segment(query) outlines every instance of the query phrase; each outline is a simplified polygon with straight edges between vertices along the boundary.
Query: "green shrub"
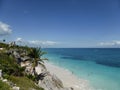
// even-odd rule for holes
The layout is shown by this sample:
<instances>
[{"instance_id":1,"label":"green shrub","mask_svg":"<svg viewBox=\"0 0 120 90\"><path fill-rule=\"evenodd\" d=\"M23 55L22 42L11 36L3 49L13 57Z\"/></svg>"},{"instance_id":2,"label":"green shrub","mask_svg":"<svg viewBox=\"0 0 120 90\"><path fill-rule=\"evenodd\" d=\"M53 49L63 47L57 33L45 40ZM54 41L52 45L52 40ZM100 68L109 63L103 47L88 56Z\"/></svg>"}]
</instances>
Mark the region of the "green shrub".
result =
<instances>
[{"instance_id":1,"label":"green shrub","mask_svg":"<svg viewBox=\"0 0 120 90\"><path fill-rule=\"evenodd\" d=\"M20 90L28 90L32 89L39 90L43 90L45 89L40 88L37 86L36 86L34 82L26 77L20 77L10 76L9 80L16 84L16 85L20 87Z\"/></svg>"},{"instance_id":2,"label":"green shrub","mask_svg":"<svg viewBox=\"0 0 120 90\"><path fill-rule=\"evenodd\" d=\"M10 46L8 44L2 43L0 41L0 48L8 48Z\"/></svg>"},{"instance_id":3,"label":"green shrub","mask_svg":"<svg viewBox=\"0 0 120 90\"><path fill-rule=\"evenodd\" d=\"M25 76L28 76L26 77L32 80L33 81L35 81L36 77L35 79L35 76L34 76L30 74Z\"/></svg>"},{"instance_id":4,"label":"green shrub","mask_svg":"<svg viewBox=\"0 0 120 90\"><path fill-rule=\"evenodd\" d=\"M10 76L7 74L3 74L3 78L8 79L9 79Z\"/></svg>"},{"instance_id":5,"label":"green shrub","mask_svg":"<svg viewBox=\"0 0 120 90\"><path fill-rule=\"evenodd\" d=\"M26 68L22 67L19 67L21 66L17 64L16 60L12 57L7 55L8 54L0 53L0 69L2 69L4 75L5 74L17 76L23 76L24 74L24 69Z\"/></svg>"},{"instance_id":6,"label":"green shrub","mask_svg":"<svg viewBox=\"0 0 120 90\"><path fill-rule=\"evenodd\" d=\"M0 90L12 90L9 85L5 83L0 80Z\"/></svg>"}]
</instances>

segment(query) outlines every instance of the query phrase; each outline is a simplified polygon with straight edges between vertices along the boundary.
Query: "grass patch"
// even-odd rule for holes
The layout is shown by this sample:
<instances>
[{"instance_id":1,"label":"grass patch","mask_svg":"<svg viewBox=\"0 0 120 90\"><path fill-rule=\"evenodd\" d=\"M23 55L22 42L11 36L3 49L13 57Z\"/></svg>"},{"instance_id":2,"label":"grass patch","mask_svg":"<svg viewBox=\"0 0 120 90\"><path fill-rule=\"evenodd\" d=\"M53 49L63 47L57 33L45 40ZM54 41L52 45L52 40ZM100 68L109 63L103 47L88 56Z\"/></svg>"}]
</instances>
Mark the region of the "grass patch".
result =
<instances>
[{"instance_id":1,"label":"grass patch","mask_svg":"<svg viewBox=\"0 0 120 90\"><path fill-rule=\"evenodd\" d=\"M28 90L33 89L40 90L44 90L44 89L37 87L34 82L26 77L20 77L10 76L9 79L11 81L16 84L16 85L20 87L20 90ZM1 89L0 88L0 90L1 90ZM7 89L6 88L6 90L7 90Z\"/></svg>"},{"instance_id":2,"label":"grass patch","mask_svg":"<svg viewBox=\"0 0 120 90\"><path fill-rule=\"evenodd\" d=\"M12 90L9 85L5 83L0 80L0 90Z\"/></svg>"}]
</instances>

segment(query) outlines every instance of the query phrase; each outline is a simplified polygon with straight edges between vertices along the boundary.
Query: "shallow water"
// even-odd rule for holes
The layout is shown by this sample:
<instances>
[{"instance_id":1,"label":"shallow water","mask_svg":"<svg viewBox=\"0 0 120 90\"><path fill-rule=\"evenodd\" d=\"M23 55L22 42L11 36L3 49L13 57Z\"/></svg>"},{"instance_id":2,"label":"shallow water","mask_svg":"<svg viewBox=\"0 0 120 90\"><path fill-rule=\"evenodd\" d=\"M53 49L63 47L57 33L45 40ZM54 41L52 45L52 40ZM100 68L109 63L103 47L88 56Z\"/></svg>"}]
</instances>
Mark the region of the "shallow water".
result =
<instances>
[{"instance_id":1,"label":"shallow water","mask_svg":"<svg viewBox=\"0 0 120 90\"><path fill-rule=\"evenodd\" d=\"M58 49L43 49L49 53L45 56L49 58L49 61L59 66L69 70L78 77L81 78L89 80L90 84L97 90L120 90L120 49L96 49L98 48L91 49L71 48L62 48Z\"/></svg>"}]
</instances>

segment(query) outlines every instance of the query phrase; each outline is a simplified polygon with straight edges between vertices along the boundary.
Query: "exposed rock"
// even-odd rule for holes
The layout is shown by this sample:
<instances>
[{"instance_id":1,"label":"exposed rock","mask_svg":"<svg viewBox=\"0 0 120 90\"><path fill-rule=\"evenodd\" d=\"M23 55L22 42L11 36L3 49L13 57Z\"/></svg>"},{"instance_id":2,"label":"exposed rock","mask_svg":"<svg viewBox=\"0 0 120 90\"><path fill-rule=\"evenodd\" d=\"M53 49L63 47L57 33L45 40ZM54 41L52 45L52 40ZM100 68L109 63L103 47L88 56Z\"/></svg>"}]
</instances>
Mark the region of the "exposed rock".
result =
<instances>
[{"instance_id":1,"label":"exposed rock","mask_svg":"<svg viewBox=\"0 0 120 90\"><path fill-rule=\"evenodd\" d=\"M11 88L14 90L20 90L20 87L17 87L15 86Z\"/></svg>"},{"instance_id":2,"label":"exposed rock","mask_svg":"<svg viewBox=\"0 0 120 90\"><path fill-rule=\"evenodd\" d=\"M2 78L2 70L0 70L0 78Z\"/></svg>"},{"instance_id":3,"label":"exposed rock","mask_svg":"<svg viewBox=\"0 0 120 90\"><path fill-rule=\"evenodd\" d=\"M23 62L20 62L21 67L27 67L28 66L29 67L31 61L28 60L27 62L27 60Z\"/></svg>"},{"instance_id":4,"label":"exposed rock","mask_svg":"<svg viewBox=\"0 0 120 90\"><path fill-rule=\"evenodd\" d=\"M5 48L0 48L0 50L3 50Z\"/></svg>"},{"instance_id":5,"label":"exposed rock","mask_svg":"<svg viewBox=\"0 0 120 90\"><path fill-rule=\"evenodd\" d=\"M36 66L35 69L37 74L40 75L38 74L43 73L47 72L47 71L46 67L41 66L43 65L38 64L37 68Z\"/></svg>"},{"instance_id":6,"label":"exposed rock","mask_svg":"<svg viewBox=\"0 0 120 90\"><path fill-rule=\"evenodd\" d=\"M6 79L1 80L4 82L5 82L9 81Z\"/></svg>"},{"instance_id":7,"label":"exposed rock","mask_svg":"<svg viewBox=\"0 0 120 90\"><path fill-rule=\"evenodd\" d=\"M18 54L15 50L13 53L13 54L15 57L16 58L20 58L19 52Z\"/></svg>"},{"instance_id":8,"label":"exposed rock","mask_svg":"<svg viewBox=\"0 0 120 90\"><path fill-rule=\"evenodd\" d=\"M43 88L45 89L43 90L74 90L71 88L65 88L61 80L55 75L50 74L49 70L48 72L46 68L47 67L44 67L39 64L35 69L37 74L38 74L37 80L38 82L38 86L42 87Z\"/></svg>"},{"instance_id":9,"label":"exposed rock","mask_svg":"<svg viewBox=\"0 0 120 90\"><path fill-rule=\"evenodd\" d=\"M63 88L63 84L61 80L55 75L52 75L52 79L57 87L59 88Z\"/></svg>"},{"instance_id":10,"label":"exposed rock","mask_svg":"<svg viewBox=\"0 0 120 90\"><path fill-rule=\"evenodd\" d=\"M62 81L55 75L51 75L50 73L46 73L48 74L42 79L44 80L39 80L39 81L38 85L46 90L72 90L74 89L66 88L64 87Z\"/></svg>"},{"instance_id":11,"label":"exposed rock","mask_svg":"<svg viewBox=\"0 0 120 90\"><path fill-rule=\"evenodd\" d=\"M37 89L31 88L28 90L35 90Z\"/></svg>"},{"instance_id":12,"label":"exposed rock","mask_svg":"<svg viewBox=\"0 0 120 90\"><path fill-rule=\"evenodd\" d=\"M23 61L30 60L31 58L27 56L23 56L25 57L21 57L22 62Z\"/></svg>"}]
</instances>

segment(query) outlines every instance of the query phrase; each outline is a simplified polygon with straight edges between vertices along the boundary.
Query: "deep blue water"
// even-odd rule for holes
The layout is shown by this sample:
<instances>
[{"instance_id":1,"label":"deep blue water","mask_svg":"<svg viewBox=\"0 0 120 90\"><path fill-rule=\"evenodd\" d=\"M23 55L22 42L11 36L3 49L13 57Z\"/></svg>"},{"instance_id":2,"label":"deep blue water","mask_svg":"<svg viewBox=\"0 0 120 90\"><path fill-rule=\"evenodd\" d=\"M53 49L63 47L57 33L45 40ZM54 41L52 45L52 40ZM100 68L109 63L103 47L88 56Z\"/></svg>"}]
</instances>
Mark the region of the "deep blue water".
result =
<instances>
[{"instance_id":1,"label":"deep blue water","mask_svg":"<svg viewBox=\"0 0 120 90\"><path fill-rule=\"evenodd\" d=\"M62 56L60 58L66 59L67 60L72 59L77 60L90 61L94 62L98 64L101 64L107 66L113 67L120 68L120 49L118 48L104 48L106 49L102 48L101 49L99 48L61 48L57 49L46 49L49 55L50 54L58 54Z\"/></svg>"},{"instance_id":2,"label":"deep blue water","mask_svg":"<svg viewBox=\"0 0 120 90\"><path fill-rule=\"evenodd\" d=\"M120 49L118 48L50 48L52 49L48 48L50 49L45 49L43 50L48 52L48 54L46 56L49 60L57 65L67 69L73 72L74 72L74 74L80 78L83 78L89 80L92 86L96 88L96 90L100 90L98 89L105 90L120 90Z\"/></svg>"}]
</instances>

